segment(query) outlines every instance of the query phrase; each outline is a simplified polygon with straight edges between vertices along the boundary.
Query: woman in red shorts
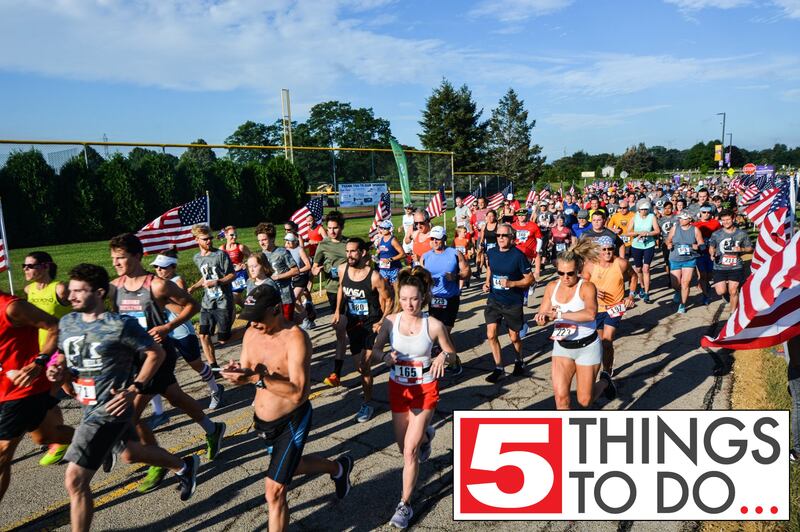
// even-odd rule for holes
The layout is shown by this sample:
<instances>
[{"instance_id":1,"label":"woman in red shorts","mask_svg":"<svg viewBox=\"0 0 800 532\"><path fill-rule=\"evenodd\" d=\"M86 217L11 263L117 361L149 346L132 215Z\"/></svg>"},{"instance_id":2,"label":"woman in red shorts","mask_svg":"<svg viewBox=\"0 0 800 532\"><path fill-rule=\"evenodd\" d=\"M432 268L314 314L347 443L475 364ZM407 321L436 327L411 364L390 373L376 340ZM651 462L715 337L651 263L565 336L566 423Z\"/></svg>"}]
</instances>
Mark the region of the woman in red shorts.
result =
<instances>
[{"instance_id":1,"label":"woman in red shorts","mask_svg":"<svg viewBox=\"0 0 800 532\"><path fill-rule=\"evenodd\" d=\"M455 349L445 327L441 322L421 310L430 303L432 280L430 273L422 267L401 270L398 276L398 303L400 312L386 317L374 343L373 354L382 353L387 340L391 346L391 351L383 354L383 360L390 368L389 392L393 423L397 442L404 459L402 496L389 525L399 528L406 528L413 514L409 503L418 477L419 463L427 460L431 453L431 443L436 431L430 424L439 398L437 378L443 376L445 367L456 357ZM431 349L435 341L443 350L437 357L431 359Z\"/></svg>"}]
</instances>

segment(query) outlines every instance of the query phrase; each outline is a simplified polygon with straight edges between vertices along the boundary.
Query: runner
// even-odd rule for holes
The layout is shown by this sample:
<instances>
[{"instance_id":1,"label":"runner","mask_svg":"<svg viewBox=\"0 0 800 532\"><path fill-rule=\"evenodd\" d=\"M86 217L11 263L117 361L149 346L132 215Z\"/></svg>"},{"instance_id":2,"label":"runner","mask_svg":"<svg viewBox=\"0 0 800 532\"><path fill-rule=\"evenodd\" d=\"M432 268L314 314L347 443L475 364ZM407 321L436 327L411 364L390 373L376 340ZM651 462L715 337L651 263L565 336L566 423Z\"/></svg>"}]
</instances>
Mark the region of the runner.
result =
<instances>
[{"instance_id":1,"label":"runner","mask_svg":"<svg viewBox=\"0 0 800 532\"><path fill-rule=\"evenodd\" d=\"M628 233L630 223L636 213L629 211L629 204L627 200L622 200L619 205L619 210L608 219L607 227L619 236L625 247L625 256L630 257L632 241L631 237Z\"/></svg>"},{"instance_id":2,"label":"runner","mask_svg":"<svg viewBox=\"0 0 800 532\"><path fill-rule=\"evenodd\" d=\"M226 241L221 249L227 254L231 261L236 274L234 279L231 284L232 291L237 292L242 291L246 283L247 276L246 267L246 260L251 252L247 246L237 242L237 233L235 227L228 225L223 231Z\"/></svg>"},{"instance_id":3,"label":"runner","mask_svg":"<svg viewBox=\"0 0 800 532\"><path fill-rule=\"evenodd\" d=\"M389 219L379 222L378 227L380 231L380 236L377 240L377 248L378 252L377 256L380 275L389 283L393 285L396 281L399 272L406 255L400 242L393 236L393 224Z\"/></svg>"},{"instance_id":4,"label":"runner","mask_svg":"<svg viewBox=\"0 0 800 532\"><path fill-rule=\"evenodd\" d=\"M337 299L339 284L338 267L347 261L346 244L347 238L342 236L345 221L343 215L338 211L331 211L326 215L325 220L328 237L319 244L312 269L312 275L316 276L325 271L329 279L325 287L328 300L333 313L338 312ZM347 344L347 336L346 332L347 320L345 316L341 316L338 322L332 324L336 335L336 344L334 362L334 371L323 380L325 384L332 387L339 386L341 371L344 361L345 351Z\"/></svg>"},{"instance_id":5,"label":"runner","mask_svg":"<svg viewBox=\"0 0 800 532\"><path fill-rule=\"evenodd\" d=\"M498 334L499 323L505 322L509 337L515 352L514 376L524 375L524 363L520 333L525 323L523 312L523 303L528 288L534 281L530 262L521 251L514 246L514 230L509 224L501 224L497 230L497 247L487 251L487 278L482 290L489 295L484 314L487 326L487 339L490 345L495 367L485 381L496 384L505 374Z\"/></svg>"},{"instance_id":6,"label":"runner","mask_svg":"<svg viewBox=\"0 0 800 532\"><path fill-rule=\"evenodd\" d=\"M194 328L190 321L186 321L173 329L168 335L173 339L175 348L188 365L195 370L208 387L210 392L209 409L214 410L221 405L223 390L217 385L211 368L201 360L201 347ZM173 249L158 255L151 264L155 270L158 277L166 281L173 281L180 289L185 290L185 282L177 272L177 254ZM165 305L166 319L170 322L176 320L184 308L170 301ZM167 419L162 419L162 423L156 423L154 418L151 429L163 423ZM167 416L162 412L162 418Z\"/></svg>"},{"instance_id":7,"label":"runner","mask_svg":"<svg viewBox=\"0 0 800 532\"><path fill-rule=\"evenodd\" d=\"M338 267L339 286L336 309L332 319L334 326L339 320L343 308L347 323L347 336L349 340L351 354L356 357L355 366L361 376L364 400L356 416L356 422L363 423L371 419L375 408L371 405L373 378L371 371L371 361L372 349L376 334L387 315L391 312L392 300L387 289L387 285L382 276L371 268L369 261L369 244L360 238L349 238L346 244L347 262Z\"/></svg>"},{"instance_id":8,"label":"runner","mask_svg":"<svg viewBox=\"0 0 800 532\"><path fill-rule=\"evenodd\" d=\"M419 268L401 270L398 282L398 304L401 312L386 317L375 341L375 351L382 353L388 340L392 351L382 354L382 361L390 367L389 398L396 441L403 458L402 490L401 499L389 523L393 527L404 529L408 527L413 511L410 504L416 485L420 464L430 457L435 430L431 423L439 398L438 379L443 376L445 366L456 354L446 326L434 317L422 312L425 305L430 303L433 280L427 270ZM435 341L442 351L435 358L431 352Z\"/></svg>"},{"instance_id":9,"label":"runner","mask_svg":"<svg viewBox=\"0 0 800 532\"><path fill-rule=\"evenodd\" d=\"M431 237L432 249L423 256L422 265L430 274L433 284L431 290L432 297L429 306L429 314L444 324L447 329L447 334L451 333L458 315L461 291L460 282L470 278L470 268L463 254L458 249L446 246L446 233L443 227L437 226L431 229ZM463 369L459 358L456 354L451 366L454 376L461 374Z\"/></svg>"},{"instance_id":10,"label":"runner","mask_svg":"<svg viewBox=\"0 0 800 532\"><path fill-rule=\"evenodd\" d=\"M90 531L94 508L90 483L97 470L112 456L118 454L127 463L144 463L161 470L169 469L178 476L181 501L188 501L195 491L199 458L193 453L182 459L149 442L141 443L134 428L136 398L140 397L147 383L158 379L157 372L167 356L163 348L132 317L105 311L105 300L110 289L108 273L102 267L90 264L79 264L70 273L70 301L74 311L61 319L59 327L59 348L65 354L58 357L58 363L48 368L47 376L51 381L71 383L83 408L83 416L64 459L70 462L65 472L65 484L69 494L72 531Z\"/></svg>"},{"instance_id":11,"label":"runner","mask_svg":"<svg viewBox=\"0 0 800 532\"><path fill-rule=\"evenodd\" d=\"M58 334L58 322L55 317L27 302L4 292L0 292L0 503L8 487L15 452L25 433L29 432L35 445L58 445L64 449L72 439L73 429L64 425L58 401L51 393L51 383L46 379L44 369L56 349ZM52 456L45 465L61 462L65 451L61 450L56 456ZM46 331L45 342L40 351L38 336L40 328Z\"/></svg>"},{"instance_id":12,"label":"runner","mask_svg":"<svg viewBox=\"0 0 800 532\"><path fill-rule=\"evenodd\" d=\"M234 311L231 284L234 280L235 274L232 263L226 253L213 247L211 232L208 226L204 224L197 224L192 229L192 234L198 244L199 252L192 258L202 277L187 290L190 293L201 287L205 288L201 302L199 335L202 348L207 361L212 369L218 368L212 336L216 332L219 343L225 343L230 338Z\"/></svg>"},{"instance_id":13,"label":"runner","mask_svg":"<svg viewBox=\"0 0 800 532\"><path fill-rule=\"evenodd\" d=\"M521 206L519 200L515 199L513 193L507 193L505 200L511 206L512 212L516 212L516 211L520 210Z\"/></svg>"},{"instance_id":14,"label":"runner","mask_svg":"<svg viewBox=\"0 0 800 532\"><path fill-rule=\"evenodd\" d=\"M704 241L699 229L692 225L692 214L685 211L678 215L679 223L670 230L665 243L670 250L669 260L672 279L672 286L676 292L672 301L679 304L678 313L685 313L691 280L695 270L698 254L698 250Z\"/></svg>"},{"instance_id":15,"label":"runner","mask_svg":"<svg viewBox=\"0 0 800 532\"><path fill-rule=\"evenodd\" d=\"M516 212L517 217L516 222L512 224L515 234L516 247L522 252L534 267L534 280L538 281L540 277L541 267L541 253L543 242L543 235L538 225L533 221L528 221L528 213L526 209L521 209ZM526 297L531 298L533 293L529 293Z\"/></svg>"},{"instance_id":16,"label":"runner","mask_svg":"<svg viewBox=\"0 0 800 532\"><path fill-rule=\"evenodd\" d=\"M577 239L581 238L584 232L588 231L591 227L591 224L589 222L589 218L588 211L584 209L577 210L577 223L572 225L571 228L573 233Z\"/></svg>"},{"instance_id":17,"label":"runner","mask_svg":"<svg viewBox=\"0 0 800 532\"><path fill-rule=\"evenodd\" d=\"M616 395L616 389L611 378L614 374L614 337L625 312L633 306L634 302L633 294L637 292L638 282L638 274L632 270L628 261L615 255L613 241L610 237L600 237L597 242L600 251L597 259L585 262L582 272L583 279L592 283L595 287L597 294L597 306L596 325L602 341L603 355L602 363L604 378L609 384L606 393L610 400ZM630 283L629 293L626 298L625 287L626 278Z\"/></svg>"},{"instance_id":18,"label":"runner","mask_svg":"<svg viewBox=\"0 0 800 532\"><path fill-rule=\"evenodd\" d=\"M713 286L717 294L721 296L729 303L731 312L738 307L738 293L740 285L744 280L744 266L741 255L753 252L753 245L747 233L741 229L734 226L733 211L723 209L720 213L720 220L722 228L713 233L707 242L710 255L713 259L714 264L713 279Z\"/></svg>"},{"instance_id":19,"label":"runner","mask_svg":"<svg viewBox=\"0 0 800 532\"><path fill-rule=\"evenodd\" d=\"M143 249L141 241L130 232L113 237L109 243L113 265L119 277L112 282L109 295L114 311L134 317L143 328L158 342L165 353L163 360L156 368L154 378L142 380L144 384L133 399L133 420L140 438L145 445L157 445L156 440L149 426L141 421L141 416L148 402L158 394L168 399L172 405L185 413L204 430L206 437L206 458L212 461L219 453L226 428L225 423L213 423L204 412L198 402L183 391L176 380L174 373L176 354L169 333L190 319L197 311L197 304L188 293L170 281L166 281L146 272L141 263ZM167 470L162 467L152 466L137 489L144 493L154 490L163 480ZM176 318L167 321L165 307L169 302L182 309ZM195 261L210 276L219 277L211 269L216 267L213 262L198 262L196 254ZM214 250L218 260L223 259L231 271L227 278L232 278L232 269L229 258L220 250ZM199 236L209 238L200 245L211 246L211 233L198 232ZM109 462L104 465L104 470L112 468L114 460L113 455L109 455Z\"/></svg>"},{"instance_id":20,"label":"runner","mask_svg":"<svg viewBox=\"0 0 800 532\"><path fill-rule=\"evenodd\" d=\"M475 258L475 249L471 235L467 230L467 227L456 227L456 234L453 241L454 246L466 259L468 264L474 264ZM470 279L460 280L459 283L460 288L469 288L470 284Z\"/></svg>"},{"instance_id":21,"label":"runner","mask_svg":"<svg viewBox=\"0 0 800 532\"><path fill-rule=\"evenodd\" d=\"M620 257L625 258L625 247L623 242L617 234L605 226L606 218L605 211L601 211L595 212L591 217L591 227L583 232L580 238L583 239L590 239L597 243L597 239L603 236L610 236L614 242L617 253Z\"/></svg>"},{"instance_id":22,"label":"runner","mask_svg":"<svg viewBox=\"0 0 800 532\"><path fill-rule=\"evenodd\" d=\"M255 234L263 253L270 263L274 272L272 278L280 288L283 304L283 311L287 321L294 321L294 307L295 301L292 286L292 278L298 276L300 272L297 264L288 250L284 247L277 246L275 242L276 238L276 230L273 223L260 223L256 226Z\"/></svg>"},{"instance_id":23,"label":"runner","mask_svg":"<svg viewBox=\"0 0 800 532\"><path fill-rule=\"evenodd\" d=\"M574 247L559 255L555 264L558 278L547 284L541 305L534 319L542 327L549 321L554 321L552 359L552 379L556 409L570 410L570 391L573 378L577 377L577 400L581 408L588 408L599 394L607 390L615 390L609 377L601 376L602 382L596 382L602 356L602 346L596 330L597 293L594 284L581 278L580 273L586 263L597 258L597 246L592 240L581 240Z\"/></svg>"},{"instance_id":24,"label":"runner","mask_svg":"<svg viewBox=\"0 0 800 532\"><path fill-rule=\"evenodd\" d=\"M539 250L548 250L550 246L551 227L555 224L555 216L549 210L549 201L545 199L540 201L539 206L539 211L536 216L536 222L542 235L541 240L541 246L538 247ZM543 264L547 262L548 257L542 257L539 261Z\"/></svg>"},{"instance_id":25,"label":"runner","mask_svg":"<svg viewBox=\"0 0 800 532\"><path fill-rule=\"evenodd\" d=\"M465 227L469 232L470 228L469 224L472 214L470 207L464 205L461 197L457 196L455 199L456 206L454 210L455 210L455 214L452 219L456 222L456 227Z\"/></svg>"},{"instance_id":26,"label":"runner","mask_svg":"<svg viewBox=\"0 0 800 532\"><path fill-rule=\"evenodd\" d=\"M414 213L414 229L412 233L407 233L404 242L412 244L412 256L413 260L412 265L418 265L420 261L421 256L430 250L430 230L431 228L429 215L426 210L418 209Z\"/></svg>"},{"instance_id":27,"label":"runner","mask_svg":"<svg viewBox=\"0 0 800 532\"><path fill-rule=\"evenodd\" d=\"M565 252L568 248L572 246L575 240L572 232L569 227L565 224L566 219L565 219L564 215L558 215L555 220L555 224L551 229L551 244L550 253L552 262L555 263L558 254Z\"/></svg>"},{"instance_id":28,"label":"runner","mask_svg":"<svg viewBox=\"0 0 800 532\"><path fill-rule=\"evenodd\" d=\"M670 271L669 250L666 245L666 239L671 229L677 222L677 217L673 210L673 203L670 201L665 201L661 212L660 213L658 220L661 231L659 242L659 246L662 253L666 271L668 277L666 282L669 282Z\"/></svg>"},{"instance_id":29,"label":"runner","mask_svg":"<svg viewBox=\"0 0 800 532\"><path fill-rule=\"evenodd\" d=\"M298 268L298 275L291 278L291 283L293 300L297 303L293 313L303 314L303 319L301 324L301 328L308 330L312 329L317 326L314 322L316 315L307 287L310 281L310 273L312 266L312 261L301 244L300 238L296 233L290 232L286 232L284 238L285 246Z\"/></svg>"},{"instance_id":30,"label":"runner","mask_svg":"<svg viewBox=\"0 0 800 532\"><path fill-rule=\"evenodd\" d=\"M293 323L286 320L282 312L282 296L273 287L263 284L253 290L246 299L240 317L250 322L243 339L240 363L230 362L221 374L232 384L256 384L254 407L254 429L271 453L270 463L266 471L265 494L268 506L269 531L285 531L289 523L287 495L289 485L294 475L328 473L334 481L336 496L342 500L349 492L353 460L347 455L340 456L335 462L313 455L303 456L303 450L312 424L312 407L309 398L312 346L308 335Z\"/></svg>"},{"instance_id":31,"label":"runner","mask_svg":"<svg viewBox=\"0 0 800 532\"><path fill-rule=\"evenodd\" d=\"M710 281L713 270L713 262L706 246L701 244L697 261L697 269L699 277L698 283L703 294L703 305L708 305L711 300ZM699 208L699 219L694 225L699 229L704 241L708 240L712 234L721 228L720 222L715 218L712 217L713 214L711 205L704 205ZM708 194L706 190L706 198Z\"/></svg>"},{"instance_id":32,"label":"runner","mask_svg":"<svg viewBox=\"0 0 800 532\"><path fill-rule=\"evenodd\" d=\"M323 225L318 224L313 215L314 214L310 214L305 218L308 225L308 230L305 239L304 246L308 255L313 259L319 244L327 235Z\"/></svg>"},{"instance_id":33,"label":"runner","mask_svg":"<svg viewBox=\"0 0 800 532\"><path fill-rule=\"evenodd\" d=\"M644 303L650 303L649 293L650 289L650 266L654 257L656 246L656 238L661 232L656 216L650 212L651 206L650 202L642 199L637 205L637 213L627 225L627 233L632 242L631 252L635 271L642 281L642 288L632 294L638 294Z\"/></svg>"},{"instance_id":34,"label":"runner","mask_svg":"<svg viewBox=\"0 0 800 532\"><path fill-rule=\"evenodd\" d=\"M482 245L483 229L486 223L486 217L489 211L486 206L486 200L483 196L476 199L477 209L473 211L470 221L470 225L473 231L472 240L477 243L476 250L476 268L473 276L477 279L480 277L482 267L485 261L485 251Z\"/></svg>"},{"instance_id":35,"label":"runner","mask_svg":"<svg viewBox=\"0 0 800 532\"><path fill-rule=\"evenodd\" d=\"M484 263L478 267L487 266L487 253L488 251L497 247L496 231L499 226L496 215L495 210L487 210L485 218L483 228L481 229L479 243L478 242L479 248L483 250L482 258Z\"/></svg>"}]
</instances>

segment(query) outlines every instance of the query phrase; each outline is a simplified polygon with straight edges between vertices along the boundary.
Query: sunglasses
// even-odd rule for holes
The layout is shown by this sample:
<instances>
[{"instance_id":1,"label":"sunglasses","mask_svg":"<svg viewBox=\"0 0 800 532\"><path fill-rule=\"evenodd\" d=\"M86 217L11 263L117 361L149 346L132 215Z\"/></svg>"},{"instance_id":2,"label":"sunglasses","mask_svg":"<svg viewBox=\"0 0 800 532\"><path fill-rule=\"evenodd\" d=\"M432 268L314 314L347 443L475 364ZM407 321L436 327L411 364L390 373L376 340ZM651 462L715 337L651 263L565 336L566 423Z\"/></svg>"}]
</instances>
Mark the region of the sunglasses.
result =
<instances>
[{"instance_id":1,"label":"sunglasses","mask_svg":"<svg viewBox=\"0 0 800 532\"><path fill-rule=\"evenodd\" d=\"M236 238L237 236L237 234L236 233L233 233L225 235L229 238Z\"/></svg>"},{"instance_id":2,"label":"sunglasses","mask_svg":"<svg viewBox=\"0 0 800 532\"><path fill-rule=\"evenodd\" d=\"M610 248L601 248L601 251L608 252L613 252L616 250L612 247Z\"/></svg>"},{"instance_id":3,"label":"sunglasses","mask_svg":"<svg viewBox=\"0 0 800 532\"><path fill-rule=\"evenodd\" d=\"M512 238L510 233L496 233L496 237Z\"/></svg>"},{"instance_id":4,"label":"sunglasses","mask_svg":"<svg viewBox=\"0 0 800 532\"><path fill-rule=\"evenodd\" d=\"M154 268L158 270L161 270L171 268L169 267L174 267L174 265L168 266L164 266L154 265Z\"/></svg>"},{"instance_id":5,"label":"sunglasses","mask_svg":"<svg viewBox=\"0 0 800 532\"><path fill-rule=\"evenodd\" d=\"M338 231L340 229L339 226L328 226L327 229L329 231Z\"/></svg>"},{"instance_id":6,"label":"sunglasses","mask_svg":"<svg viewBox=\"0 0 800 532\"><path fill-rule=\"evenodd\" d=\"M210 237L199 237L198 239L202 241L210 241L213 239Z\"/></svg>"},{"instance_id":7,"label":"sunglasses","mask_svg":"<svg viewBox=\"0 0 800 532\"><path fill-rule=\"evenodd\" d=\"M558 276L573 276L577 273L576 272L575 270L567 272L559 271L556 272Z\"/></svg>"},{"instance_id":8,"label":"sunglasses","mask_svg":"<svg viewBox=\"0 0 800 532\"><path fill-rule=\"evenodd\" d=\"M39 264L22 264L21 268L24 270L33 269L37 269L41 267L43 265Z\"/></svg>"}]
</instances>

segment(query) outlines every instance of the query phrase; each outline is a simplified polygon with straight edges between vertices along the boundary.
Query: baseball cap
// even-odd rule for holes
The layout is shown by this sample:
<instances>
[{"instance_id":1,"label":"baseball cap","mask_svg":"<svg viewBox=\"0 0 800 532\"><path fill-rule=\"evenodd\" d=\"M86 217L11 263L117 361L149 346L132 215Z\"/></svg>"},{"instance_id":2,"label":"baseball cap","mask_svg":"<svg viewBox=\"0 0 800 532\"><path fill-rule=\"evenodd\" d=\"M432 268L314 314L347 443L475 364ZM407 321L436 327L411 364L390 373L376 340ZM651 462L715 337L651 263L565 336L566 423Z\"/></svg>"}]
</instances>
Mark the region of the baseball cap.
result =
<instances>
[{"instance_id":1,"label":"baseball cap","mask_svg":"<svg viewBox=\"0 0 800 532\"><path fill-rule=\"evenodd\" d=\"M713 212L712 206L704 205L700 207L699 212Z\"/></svg>"},{"instance_id":2,"label":"baseball cap","mask_svg":"<svg viewBox=\"0 0 800 532\"><path fill-rule=\"evenodd\" d=\"M588 220L589 215L588 211L584 209L580 209L578 212L577 217L580 218L587 218Z\"/></svg>"},{"instance_id":3,"label":"baseball cap","mask_svg":"<svg viewBox=\"0 0 800 532\"><path fill-rule=\"evenodd\" d=\"M239 316L242 319L248 321L258 321L263 318L264 314L268 308L273 307L281 303L281 297L279 292L274 288L266 283L258 286L248 294L243 303L243 309Z\"/></svg>"},{"instance_id":4,"label":"baseball cap","mask_svg":"<svg viewBox=\"0 0 800 532\"><path fill-rule=\"evenodd\" d=\"M152 266L156 267L163 267L161 268L172 266L177 264L177 258L171 257L164 255L159 254L151 264Z\"/></svg>"},{"instance_id":5,"label":"baseball cap","mask_svg":"<svg viewBox=\"0 0 800 532\"><path fill-rule=\"evenodd\" d=\"M691 213L685 210L684 209L678 216L678 218L691 220L693 218Z\"/></svg>"},{"instance_id":6,"label":"baseball cap","mask_svg":"<svg viewBox=\"0 0 800 532\"><path fill-rule=\"evenodd\" d=\"M285 241L293 242L298 240L296 236L292 233L286 233L285 237L284 238Z\"/></svg>"},{"instance_id":7,"label":"baseball cap","mask_svg":"<svg viewBox=\"0 0 800 532\"><path fill-rule=\"evenodd\" d=\"M413 203L409 203L405 205L404 208L409 209L409 208L413 209L414 207Z\"/></svg>"},{"instance_id":8,"label":"baseball cap","mask_svg":"<svg viewBox=\"0 0 800 532\"><path fill-rule=\"evenodd\" d=\"M430 234L430 238L441 240L446 238L446 233L443 227L441 226L435 226L431 229Z\"/></svg>"},{"instance_id":9,"label":"baseball cap","mask_svg":"<svg viewBox=\"0 0 800 532\"><path fill-rule=\"evenodd\" d=\"M514 198L513 193L509 193L506 195L506 199L509 200L513 200Z\"/></svg>"},{"instance_id":10,"label":"baseball cap","mask_svg":"<svg viewBox=\"0 0 800 532\"><path fill-rule=\"evenodd\" d=\"M389 220L382 220L382 221L378 223L378 227L382 229L393 229L393 223Z\"/></svg>"},{"instance_id":11,"label":"baseball cap","mask_svg":"<svg viewBox=\"0 0 800 532\"><path fill-rule=\"evenodd\" d=\"M528 210L523 208L516 210L515 214L519 216L525 216L528 214Z\"/></svg>"},{"instance_id":12,"label":"baseball cap","mask_svg":"<svg viewBox=\"0 0 800 532\"><path fill-rule=\"evenodd\" d=\"M637 209L640 210L650 210L652 206L650 202L646 201L640 201L637 205Z\"/></svg>"}]
</instances>

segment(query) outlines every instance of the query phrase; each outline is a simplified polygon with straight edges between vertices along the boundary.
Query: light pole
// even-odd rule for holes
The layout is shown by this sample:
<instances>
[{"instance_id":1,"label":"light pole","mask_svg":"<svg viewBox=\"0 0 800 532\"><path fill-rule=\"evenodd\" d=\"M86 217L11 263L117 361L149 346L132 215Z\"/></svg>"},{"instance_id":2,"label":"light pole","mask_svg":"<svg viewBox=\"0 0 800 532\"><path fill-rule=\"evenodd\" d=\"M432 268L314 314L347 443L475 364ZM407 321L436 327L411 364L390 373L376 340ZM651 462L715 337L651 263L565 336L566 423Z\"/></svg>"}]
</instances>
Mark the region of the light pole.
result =
<instances>
[{"instance_id":1,"label":"light pole","mask_svg":"<svg viewBox=\"0 0 800 532\"><path fill-rule=\"evenodd\" d=\"M728 133L729 142L728 157L728 167L731 168L732 166L732 133Z\"/></svg>"},{"instance_id":2,"label":"light pole","mask_svg":"<svg viewBox=\"0 0 800 532\"><path fill-rule=\"evenodd\" d=\"M717 113L717 116L722 115L723 119L722 124L722 131L721 142L724 146L725 133L726 113L724 112L720 112L722 113ZM723 164L723 160L720 160L719 167L722 168Z\"/></svg>"}]
</instances>

